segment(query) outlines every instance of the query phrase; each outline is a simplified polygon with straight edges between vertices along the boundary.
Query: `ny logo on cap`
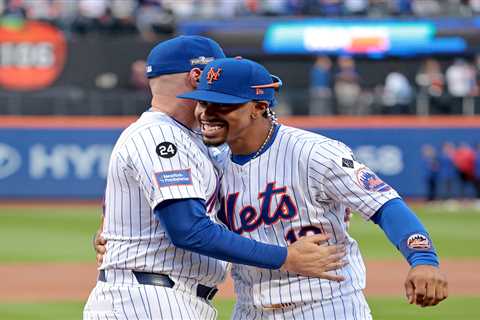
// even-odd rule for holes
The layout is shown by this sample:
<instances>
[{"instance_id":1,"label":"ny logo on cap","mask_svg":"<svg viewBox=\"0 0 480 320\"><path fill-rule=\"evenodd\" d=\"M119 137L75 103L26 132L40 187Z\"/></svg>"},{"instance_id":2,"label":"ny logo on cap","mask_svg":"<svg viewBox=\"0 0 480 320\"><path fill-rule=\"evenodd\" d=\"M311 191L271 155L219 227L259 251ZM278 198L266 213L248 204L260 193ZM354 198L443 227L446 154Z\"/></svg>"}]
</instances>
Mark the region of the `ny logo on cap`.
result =
<instances>
[{"instance_id":1,"label":"ny logo on cap","mask_svg":"<svg viewBox=\"0 0 480 320\"><path fill-rule=\"evenodd\" d=\"M207 84L212 84L214 80L215 81L218 80L220 73L222 69L220 68L216 69L218 70L216 72L212 66L208 71L206 79L208 80Z\"/></svg>"}]
</instances>

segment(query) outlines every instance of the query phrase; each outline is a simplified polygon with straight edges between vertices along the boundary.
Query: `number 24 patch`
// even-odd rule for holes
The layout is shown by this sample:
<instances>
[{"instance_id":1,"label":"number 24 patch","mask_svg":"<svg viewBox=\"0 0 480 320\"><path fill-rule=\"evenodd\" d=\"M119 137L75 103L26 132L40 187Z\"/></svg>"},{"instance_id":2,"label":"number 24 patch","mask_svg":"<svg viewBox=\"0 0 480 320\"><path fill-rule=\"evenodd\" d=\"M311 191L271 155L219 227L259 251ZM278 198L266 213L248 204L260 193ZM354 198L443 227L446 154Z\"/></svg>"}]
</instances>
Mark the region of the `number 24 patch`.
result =
<instances>
[{"instance_id":1,"label":"number 24 patch","mask_svg":"<svg viewBox=\"0 0 480 320\"><path fill-rule=\"evenodd\" d=\"M156 146L156 152L158 155L159 156L163 158L170 158L176 155L177 151L177 148L173 143L169 142L163 142Z\"/></svg>"}]
</instances>

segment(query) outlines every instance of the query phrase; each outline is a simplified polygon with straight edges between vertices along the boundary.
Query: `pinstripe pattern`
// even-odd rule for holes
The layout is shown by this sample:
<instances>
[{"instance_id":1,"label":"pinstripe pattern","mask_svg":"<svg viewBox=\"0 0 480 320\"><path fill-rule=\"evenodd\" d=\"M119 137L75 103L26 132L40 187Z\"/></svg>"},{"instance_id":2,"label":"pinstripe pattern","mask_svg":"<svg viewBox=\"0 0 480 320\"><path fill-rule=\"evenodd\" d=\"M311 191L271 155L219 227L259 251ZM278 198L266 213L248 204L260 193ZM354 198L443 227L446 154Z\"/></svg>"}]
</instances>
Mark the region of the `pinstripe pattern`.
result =
<instances>
[{"instance_id":1,"label":"pinstripe pattern","mask_svg":"<svg viewBox=\"0 0 480 320\"><path fill-rule=\"evenodd\" d=\"M320 320L372 320L371 312L363 295L359 296L352 294L338 298L334 298L330 300L306 302L301 302L291 306L288 306L282 309L276 309L258 308L251 305L236 303L231 319L235 320L241 320L246 319L251 320L298 319L307 320L311 319ZM343 303L345 307L345 313L334 313L334 307Z\"/></svg>"},{"instance_id":2,"label":"pinstripe pattern","mask_svg":"<svg viewBox=\"0 0 480 320\"><path fill-rule=\"evenodd\" d=\"M266 152L243 165L239 165L229 160L228 153L222 167L223 173L221 184L223 200L227 209L234 195L238 193L232 215L234 226L243 236L261 241L286 246L293 239L298 239L302 232L308 234L321 232L333 235L330 243L344 243L347 247L347 257L349 264L338 272L345 276L346 280L340 283L313 278L295 276L276 270L270 270L240 265L233 265L232 272L239 306L234 319L285 319L369 319L368 307L364 300L362 290L365 286L365 267L356 241L347 232L344 217L346 207L354 208L367 221L386 201L399 196L394 190L387 187L381 191L361 183L362 172L370 172L361 164L354 161L354 168L342 166L342 158L353 160L352 151L340 142L302 130L281 125L274 142ZM262 211L263 195L267 191L266 186L273 183L273 190L286 187L285 192L280 191L272 197L267 219ZM283 213L293 212L272 223L266 223L279 207ZM283 308L268 311L271 305L293 303L302 305L293 309ZM296 208L296 215L283 201L284 197L288 197ZM255 222L258 227L248 231L242 230ZM249 208L248 214L241 208L252 207L256 210Z\"/></svg>"},{"instance_id":3,"label":"pinstripe pattern","mask_svg":"<svg viewBox=\"0 0 480 320\"><path fill-rule=\"evenodd\" d=\"M212 287L224 279L226 267L224 262L177 248L171 242L162 226L153 215L153 209L159 203L167 199L198 198L208 201L215 193L218 179L200 135L188 129L161 112L146 112L121 134L115 146L110 159L105 197L105 213L103 235L107 242L107 249L101 269L106 270L110 287L108 298L115 305L115 315L120 319L208 319L215 317L215 310L194 294L198 283ZM127 270L133 270L168 274L175 282L175 290L140 285L128 274ZM156 174L173 170L182 170L191 174L191 183L162 185L157 180ZM155 150L161 142L170 142L176 146L177 152L173 157L160 157ZM99 283L92 293L91 300L100 299L97 287L104 288L105 284Z\"/></svg>"},{"instance_id":4,"label":"pinstripe pattern","mask_svg":"<svg viewBox=\"0 0 480 320\"><path fill-rule=\"evenodd\" d=\"M83 314L83 320L96 320L100 319L111 320L129 320L136 319L169 320L214 320L217 316L217 312L210 303L188 292L155 286L146 286L137 284L128 286L120 284L110 283L98 282L86 303Z\"/></svg>"}]
</instances>

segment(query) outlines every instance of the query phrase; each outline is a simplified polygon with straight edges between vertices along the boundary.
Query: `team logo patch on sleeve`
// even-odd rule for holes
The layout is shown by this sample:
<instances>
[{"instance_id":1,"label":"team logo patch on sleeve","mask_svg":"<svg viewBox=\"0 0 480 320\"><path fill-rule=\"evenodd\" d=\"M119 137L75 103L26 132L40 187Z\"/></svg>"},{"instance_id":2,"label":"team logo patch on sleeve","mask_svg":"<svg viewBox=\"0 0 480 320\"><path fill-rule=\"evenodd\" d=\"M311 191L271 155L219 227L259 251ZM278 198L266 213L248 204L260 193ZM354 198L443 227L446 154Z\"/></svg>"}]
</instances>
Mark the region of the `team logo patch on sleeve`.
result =
<instances>
[{"instance_id":1,"label":"team logo patch on sleeve","mask_svg":"<svg viewBox=\"0 0 480 320\"><path fill-rule=\"evenodd\" d=\"M407 245L409 249L418 250L427 250L431 248L430 240L425 236L421 234L412 234L407 240Z\"/></svg>"},{"instance_id":2,"label":"team logo patch on sleeve","mask_svg":"<svg viewBox=\"0 0 480 320\"><path fill-rule=\"evenodd\" d=\"M191 169L186 169L184 170L176 170L160 172L154 173L159 187L166 187L180 185L193 185L191 174Z\"/></svg>"},{"instance_id":3,"label":"team logo patch on sleeve","mask_svg":"<svg viewBox=\"0 0 480 320\"><path fill-rule=\"evenodd\" d=\"M369 191L384 192L391 190L391 187L382 180L374 173L369 169L365 167L359 168L356 173L357 183L364 189Z\"/></svg>"},{"instance_id":4,"label":"team logo patch on sleeve","mask_svg":"<svg viewBox=\"0 0 480 320\"><path fill-rule=\"evenodd\" d=\"M158 145L157 144L156 151L157 155L163 158L170 158L176 155L177 151L177 147L173 143L164 141Z\"/></svg>"}]
</instances>

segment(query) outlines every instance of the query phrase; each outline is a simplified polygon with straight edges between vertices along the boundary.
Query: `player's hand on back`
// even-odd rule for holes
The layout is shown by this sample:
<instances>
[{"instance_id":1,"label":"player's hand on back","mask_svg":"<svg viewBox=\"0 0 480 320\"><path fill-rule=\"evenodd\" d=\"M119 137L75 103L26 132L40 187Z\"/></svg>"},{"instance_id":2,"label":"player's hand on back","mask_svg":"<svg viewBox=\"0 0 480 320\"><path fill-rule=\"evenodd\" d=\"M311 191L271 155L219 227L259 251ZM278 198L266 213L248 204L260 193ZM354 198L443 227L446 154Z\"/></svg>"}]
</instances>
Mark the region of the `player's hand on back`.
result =
<instances>
[{"instance_id":1,"label":"player's hand on back","mask_svg":"<svg viewBox=\"0 0 480 320\"><path fill-rule=\"evenodd\" d=\"M346 252L344 245L327 245L326 242L330 236L323 234L317 234L315 235L302 237L299 240L288 246L288 254L286 260L280 269L305 276L316 277L336 281L343 281L345 278L341 276L328 271L338 270L345 266L347 263L344 259Z\"/></svg>"},{"instance_id":2,"label":"player's hand on back","mask_svg":"<svg viewBox=\"0 0 480 320\"><path fill-rule=\"evenodd\" d=\"M94 238L93 243L94 249L96 253L96 259L97 267L100 267L103 261L103 257L106 252L106 240L101 236L102 230L101 226L97 231Z\"/></svg>"},{"instance_id":3,"label":"player's hand on back","mask_svg":"<svg viewBox=\"0 0 480 320\"><path fill-rule=\"evenodd\" d=\"M447 298L448 294L448 282L446 276L442 273L438 267L427 265L418 265L418 266L411 268L408 274L405 283L406 295L410 304L415 304L424 307L432 306L436 305L443 300Z\"/></svg>"}]
</instances>

